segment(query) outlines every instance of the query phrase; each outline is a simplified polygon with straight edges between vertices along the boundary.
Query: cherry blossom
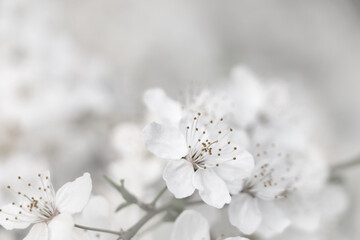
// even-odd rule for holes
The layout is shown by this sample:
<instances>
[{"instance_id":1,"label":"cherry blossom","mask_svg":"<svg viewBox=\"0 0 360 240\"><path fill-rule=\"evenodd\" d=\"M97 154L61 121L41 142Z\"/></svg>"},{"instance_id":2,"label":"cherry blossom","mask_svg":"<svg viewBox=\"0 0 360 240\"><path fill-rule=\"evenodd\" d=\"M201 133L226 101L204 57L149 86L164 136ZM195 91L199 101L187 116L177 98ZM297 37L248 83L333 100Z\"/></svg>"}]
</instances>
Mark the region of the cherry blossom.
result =
<instances>
[{"instance_id":1,"label":"cherry blossom","mask_svg":"<svg viewBox=\"0 0 360 240\"><path fill-rule=\"evenodd\" d=\"M18 183L16 187L10 185L6 188L13 193L18 198L18 202L13 202L0 208L0 223L6 230L19 229L24 229L33 225L30 231L24 240L50 240L71 239L74 223L72 215L81 212L84 207L88 202L92 188L92 183L89 172L72 182L66 183L56 193L51 182L49 170L43 174L38 174L36 181L30 181L18 176Z\"/></svg>"},{"instance_id":2,"label":"cherry blossom","mask_svg":"<svg viewBox=\"0 0 360 240\"><path fill-rule=\"evenodd\" d=\"M164 171L163 176L169 190L174 194L176 198L184 198L192 195L195 189L199 190L200 197L209 205L219 208L221 208L232 200L229 191L229 186L248 176L252 169L254 164L253 157L242 146L242 141L233 129L226 126L223 122L223 118L216 120L210 120L198 113L191 120L187 119L183 119L180 124L179 128L153 123L147 125L143 131L143 137L146 147L153 153L161 158L168 159L169 161Z\"/></svg>"},{"instance_id":3,"label":"cherry blossom","mask_svg":"<svg viewBox=\"0 0 360 240\"><path fill-rule=\"evenodd\" d=\"M271 144L269 148L256 144L256 148L257 152L255 156L256 162L255 167L249 178L245 179L236 196L234 196L229 208L229 216L230 222L242 232L246 234L251 234L257 232L264 236L268 237L281 232L290 225L290 221L282 210L278 206L277 200L287 198L290 193L296 190L295 183L299 178L296 173L292 168L292 163L289 156L277 150L275 144Z\"/></svg>"}]
</instances>

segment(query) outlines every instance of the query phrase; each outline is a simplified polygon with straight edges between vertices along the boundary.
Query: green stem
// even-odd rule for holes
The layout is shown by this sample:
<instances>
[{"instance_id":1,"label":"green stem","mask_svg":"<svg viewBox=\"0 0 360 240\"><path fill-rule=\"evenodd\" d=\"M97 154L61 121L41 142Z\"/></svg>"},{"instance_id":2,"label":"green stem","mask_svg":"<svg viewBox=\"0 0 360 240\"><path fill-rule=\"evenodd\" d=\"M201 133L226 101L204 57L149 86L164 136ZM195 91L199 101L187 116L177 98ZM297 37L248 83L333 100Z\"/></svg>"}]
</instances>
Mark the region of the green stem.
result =
<instances>
[{"instance_id":1,"label":"green stem","mask_svg":"<svg viewBox=\"0 0 360 240\"><path fill-rule=\"evenodd\" d=\"M120 233L121 232L114 231L103 229L88 227L80 225L75 224L74 226L77 228L86 230L90 231L94 231L99 232L107 233L115 235L118 235L119 237Z\"/></svg>"}]
</instances>

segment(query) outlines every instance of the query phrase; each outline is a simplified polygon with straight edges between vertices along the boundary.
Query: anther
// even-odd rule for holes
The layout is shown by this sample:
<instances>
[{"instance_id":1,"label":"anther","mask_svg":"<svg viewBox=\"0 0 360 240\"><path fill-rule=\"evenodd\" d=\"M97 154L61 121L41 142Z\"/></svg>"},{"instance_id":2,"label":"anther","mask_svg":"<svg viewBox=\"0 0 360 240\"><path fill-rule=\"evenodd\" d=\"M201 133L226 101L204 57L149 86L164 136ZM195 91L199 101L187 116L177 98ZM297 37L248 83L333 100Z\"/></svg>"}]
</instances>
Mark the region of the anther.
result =
<instances>
[{"instance_id":1,"label":"anther","mask_svg":"<svg viewBox=\"0 0 360 240\"><path fill-rule=\"evenodd\" d=\"M236 160L236 157L233 157L233 160Z\"/></svg>"}]
</instances>

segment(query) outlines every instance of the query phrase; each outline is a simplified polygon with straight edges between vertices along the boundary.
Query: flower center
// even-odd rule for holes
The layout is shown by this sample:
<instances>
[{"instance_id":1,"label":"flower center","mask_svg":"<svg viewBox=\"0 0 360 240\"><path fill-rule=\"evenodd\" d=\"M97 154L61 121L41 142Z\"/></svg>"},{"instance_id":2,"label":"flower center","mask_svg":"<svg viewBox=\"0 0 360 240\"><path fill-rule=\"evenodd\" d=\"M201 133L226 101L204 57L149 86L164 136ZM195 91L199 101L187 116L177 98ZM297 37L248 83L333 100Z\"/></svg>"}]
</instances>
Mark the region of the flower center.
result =
<instances>
[{"instance_id":1,"label":"flower center","mask_svg":"<svg viewBox=\"0 0 360 240\"><path fill-rule=\"evenodd\" d=\"M260 144L256 144L256 149L258 152L256 155L256 162L254 170L249 179L245 180L244 186L242 190L243 193L247 193L252 196L255 197L255 196L266 199L274 199L287 198L289 192L296 190L295 186L294 188L295 183L298 179L297 173L293 171L292 167L292 162L289 155L284 156L281 152L275 152L275 144L271 144L271 148L264 151L261 151Z\"/></svg>"},{"instance_id":2,"label":"flower center","mask_svg":"<svg viewBox=\"0 0 360 240\"><path fill-rule=\"evenodd\" d=\"M195 171L199 169L205 169L208 167L217 167L225 160L236 160L236 152L239 148L236 146L231 144L231 141L228 140L230 133L234 130L231 128L226 129L222 123L224 118L221 118L217 121L201 119L201 113L199 113L195 116L190 124L186 126L186 140L189 148L188 153L184 158L188 161L193 165Z\"/></svg>"},{"instance_id":3,"label":"flower center","mask_svg":"<svg viewBox=\"0 0 360 240\"><path fill-rule=\"evenodd\" d=\"M35 223L44 222L49 221L59 214L59 212L55 205L55 193L51 183L48 176L43 176L40 174L38 174L40 181L34 184L26 181L21 177L19 175L18 179L23 187L22 186L22 190L17 190L13 187L9 185L7 188L9 190L19 198L19 203L14 202L9 206L0 209L0 213L4 215L6 221Z\"/></svg>"}]
</instances>

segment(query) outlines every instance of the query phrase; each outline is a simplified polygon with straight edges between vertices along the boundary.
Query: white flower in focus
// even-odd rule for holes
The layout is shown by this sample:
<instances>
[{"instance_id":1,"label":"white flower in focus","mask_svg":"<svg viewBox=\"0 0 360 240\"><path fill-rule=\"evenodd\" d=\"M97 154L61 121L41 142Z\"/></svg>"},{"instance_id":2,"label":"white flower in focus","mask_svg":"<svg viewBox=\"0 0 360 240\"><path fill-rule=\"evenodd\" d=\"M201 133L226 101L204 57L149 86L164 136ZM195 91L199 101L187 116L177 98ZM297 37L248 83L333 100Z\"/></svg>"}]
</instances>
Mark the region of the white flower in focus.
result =
<instances>
[{"instance_id":1,"label":"white flower in focus","mask_svg":"<svg viewBox=\"0 0 360 240\"><path fill-rule=\"evenodd\" d=\"M282 232L290 225L290 221L285 214L277 205L277 200L287 198L289 193L295 190L294 186L298 178L292 168L292 164L288 155L284 156L282 152L277 152L274 144L268 149L260 147L260 144L257 144L257 152L255 158L256 162L255 167L249 178L245 180L239 191L238 195L234 196L229 208L229 221L242 232L246 234L258 233L265 237L269 237Z\"/></svg>"},{"instance_id":2,"label":"white flower in focus","mask_svg":"<svg viewBox=\"0 0 360 240\"><path fill-rule=\"evenodd\" d=\"M50 178L50 174L48 170L45 174L38 174L38 180L34 182L27 181L20 176L18 177L19 183L19 187L7 186L8 190L13 192L19 199L18 203L14 202L0 208L0 223L6 230L19 229L24 229L34 224L29 233L23 240L56 240L71 239L72 231L74 224L72 214L79 213L87 203L91 193L92 187L92 182L89 173L85 173L82 177L77 178L74 182L67 183L55 193Z\"/></svg>"},{"instance_id":3,"label":"white flower in focus","mask_svg":"<svg viewBox=\"0 0 360 240\"><path fill-rule=\"evenodd\" d=\"M170 159L164 171L163 176L169 190L174 194L176 198L183 198L192 195L195 189L199 190L200 197L209 205L220 208L231 201L228 187L248 176L254 165L253 157L241 147L241 142L236 138L238 137L233 129L224 126L222 118L217 121L212 120L208 120L199 113L193 119L181 121L179 129L174 127L152 123L145 127L143 131L143 137L145 144L150 151L161 158Z\"/></svg>"},{"instance_id":4,"label":"white flower in focus","mask_svg":"<svg viewBox=\"0 0 360 240\"><path fill-rule=\"evenodd\" d=\"M195 211L191 210L186 210L177 218L174 224L173 229L171 236L171 240L185 240L183 239L190 240L210 240L210 227L206 219L202 215ZM223 240L248 240L247 238L237 237L231 237Z\"/></svg>"}]
</instances>

